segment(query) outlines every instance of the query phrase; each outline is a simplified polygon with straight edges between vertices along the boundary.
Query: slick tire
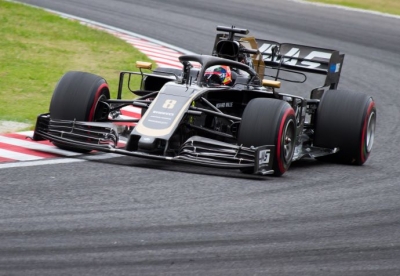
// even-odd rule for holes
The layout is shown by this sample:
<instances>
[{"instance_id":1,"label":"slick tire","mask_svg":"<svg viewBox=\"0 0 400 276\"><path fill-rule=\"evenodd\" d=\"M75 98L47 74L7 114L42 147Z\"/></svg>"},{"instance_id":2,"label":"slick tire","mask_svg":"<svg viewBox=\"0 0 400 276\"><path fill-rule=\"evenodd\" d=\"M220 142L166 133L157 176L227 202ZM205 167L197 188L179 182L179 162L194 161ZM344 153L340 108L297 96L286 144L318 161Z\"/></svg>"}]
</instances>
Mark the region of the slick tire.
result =
<instances>
[{"instance_id":1,"label":"slick tire","mask_svg":"<svg viewBox=\"0 0 400 276\"><path fill-rule=\"evenodd\" d=\"M292 107L286 102L277 99L257 98L250 101L246 107L243 114L238 136L238 143L248 147L252 146L275 145L275 153L273 167L275 176L281 176L288 170L291 164L295 148L296 126L295 113ZM250 173L254 170L241 170L245 173Z\"/></svg>"},{"instance_id":2,"label":"slick tire","mask_svg":"<svg viewBox=\"0 0 400 276\"><path fill-rule=\"evenodd\" d=\"M71 71L65 74L59 81L53 93L50 105L50 115L51 119L66 120L89 121L101 121L107 119L108 113L108 108L104 105L99 104L99 101L103 99L110 99L110 94L108 84L102 77L87 72ZM82 153L91 151L89 150L78 149L58 143L52 143L60 148Z\"/></svg>"},{"instance_id":3,"label":"slick tire","mask_svg":"<svg viewBox=\"0 0 400 276\"><path fill-rule=\"evenodd\" d=\"M364 94L350 91L340 90L328 90L323 95L316 114L315 127L314 146L325 148L340 148L336 154L316 158L323 161L347 164L362 165L367 161L373 146L376 121L376 110L375 103L372 98Z\"/></svg>"}]
</instances>

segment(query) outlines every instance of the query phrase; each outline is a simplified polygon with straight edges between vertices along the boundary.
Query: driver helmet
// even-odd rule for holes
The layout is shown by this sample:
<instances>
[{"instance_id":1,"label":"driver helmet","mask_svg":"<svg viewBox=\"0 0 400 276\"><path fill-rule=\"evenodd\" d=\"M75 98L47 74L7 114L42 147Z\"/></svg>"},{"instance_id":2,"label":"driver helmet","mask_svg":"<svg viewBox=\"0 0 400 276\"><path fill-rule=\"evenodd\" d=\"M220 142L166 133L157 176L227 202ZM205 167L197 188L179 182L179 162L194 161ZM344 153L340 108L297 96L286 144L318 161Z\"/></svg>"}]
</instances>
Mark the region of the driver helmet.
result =
<instances>
[{"instance_id":1,"label":"driver helmet","mask_svg":"<svg viewBox=\"0 0 400 276\"><path fill-rule=\"evenodd\" d=\"M207 84L212 85L231 85L232 83L232 74L231 70L229 66L221 65L217 65L219 66L213 66L208 68L205 72L205 79Z\"/></svg>"}]
</instances>

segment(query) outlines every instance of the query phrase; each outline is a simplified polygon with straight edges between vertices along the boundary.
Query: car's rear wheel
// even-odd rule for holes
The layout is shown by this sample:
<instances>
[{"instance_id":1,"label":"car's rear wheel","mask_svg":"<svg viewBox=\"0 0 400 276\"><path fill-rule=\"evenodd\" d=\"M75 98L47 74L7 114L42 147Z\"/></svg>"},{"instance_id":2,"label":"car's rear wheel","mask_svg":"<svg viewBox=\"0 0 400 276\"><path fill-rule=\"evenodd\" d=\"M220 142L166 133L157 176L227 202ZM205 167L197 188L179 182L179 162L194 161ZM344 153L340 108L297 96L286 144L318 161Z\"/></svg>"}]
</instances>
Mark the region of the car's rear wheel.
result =
<instances>
[{"instance_id":1,"label":"car's rear wheel","mask_svg":"<svg viewBox=\"0 0 400 276\"><path fill-rule=\"evenodd\" d=\"M87 72L70 71L63 76L58 83L53 93L50 105L50 117L53 119L64 120L91 121L102 121L107 119L108 115L108 110L107 106L103 104L98 104L102 100L110 99L110 94L108 85L104 78ZM54 145L60 148L80 152L89 152L90 150L79 149L64 145L60 143L54 142Z\"/></svg>"},{"instance_id":2,"label":"car's rear wheel","mask_svg":"<svg viewBox=\"0 0 400 276\"><path fill-rule=\"evenodd\" d=\"M296 133L295 113L292 107L286 102L277 99L257 98L250 101L246 107L243 114L238 136L238 143L248 147L252 146L275 145L275 153L273 167L274 175L280 176L286 172L290 166L294 153ZM254 170L241 170L245 173L250 173Z\"/></svg>"},{"instance_id":3,"label":"car's rear wheel","mask_svg":"<svg viewBox=\"0 0 400 276\"><path fill-rule=\"evenodd\" d=\"M376 110L375 103L372 98L364 94L350 91L336 90L330 90L325 92L322 98L317 111L315 123L315 127L314 146L326 148L339 148L338 152L332 155L324 156L317 159L324 161L361 165L365 163L369 156L374 142L374 137L376 122Z\"/></svg>"}]
</instances>

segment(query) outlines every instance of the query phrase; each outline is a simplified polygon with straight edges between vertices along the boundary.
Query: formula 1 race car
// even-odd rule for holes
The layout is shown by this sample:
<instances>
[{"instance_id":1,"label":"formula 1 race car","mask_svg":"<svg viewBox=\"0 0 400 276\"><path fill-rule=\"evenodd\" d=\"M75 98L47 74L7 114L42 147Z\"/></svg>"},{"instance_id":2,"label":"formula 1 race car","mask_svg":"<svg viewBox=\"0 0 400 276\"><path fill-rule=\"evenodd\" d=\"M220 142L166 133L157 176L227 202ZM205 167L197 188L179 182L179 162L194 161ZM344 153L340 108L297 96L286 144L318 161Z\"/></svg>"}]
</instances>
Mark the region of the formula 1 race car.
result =
<instances>
[{"instance_id":1,"label":"formula 1 race car","mask_svg":"<svg viewBox=\"0 0 400 276\"><path fill-rule=\"evenodd\" d=\"M212 55L184 55L179 57L183 69L159 68L151 71L151 63L137 62L138 72L121 71L117 99L111 99L108 84L102 77L85 72L72 71L65 74L57 84L51 100L49 113L38 115L33 140L49 140L59 148L83 152L95 150L132 156L222 168L239 169L244 173L269 174L280 176L286 172L293 161L308 157L343 163L362 165L369 156L373 145L376 120L376 107L372 97L356 92L337 89L344 57L338 51L301 45L258 39L248 36L248 30L232 27L218 27ZM309 99L278 91L282 81L303 84L310 74L324 76L324 85L311 90ZM132 106L141 108L141 119L124 119L121 115L121 109ZM128 100L122 99L122 90L127 88L138 97ZM131 89L134 76L140 78L140 89ZM118 147L120 139L126 142L125 147ZM295 74L294 78L286 78L286 74Z\"/></svg>"}]
</instances>

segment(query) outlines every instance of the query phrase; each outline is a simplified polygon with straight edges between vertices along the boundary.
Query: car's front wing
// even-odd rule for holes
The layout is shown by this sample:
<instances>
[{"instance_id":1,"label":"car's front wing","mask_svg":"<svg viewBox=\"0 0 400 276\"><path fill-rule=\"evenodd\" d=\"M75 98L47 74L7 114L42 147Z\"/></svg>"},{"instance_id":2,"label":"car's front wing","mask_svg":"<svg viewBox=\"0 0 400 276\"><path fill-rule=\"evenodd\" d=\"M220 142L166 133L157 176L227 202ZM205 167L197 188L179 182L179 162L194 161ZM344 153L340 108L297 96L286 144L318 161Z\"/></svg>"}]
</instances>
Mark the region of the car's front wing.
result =
<instances>
[{"instance_id":1,"label":"car's front wing","mask_svg":"<svg viewBox=\"0 0 400 276\"><path fill-rule=\"evenodd\" d=\"M162 160L219 168L239 169L252 170L256 174L273 174L272 166L274 161L274 155L275 147L268 145L257 147L246 147L198 136L194 136L188 139L181 147L177 155L173 156L155 154L151 152L139 151L130 151L118 147L118 143L119 137L117 128L113 123L107 122L88 122L72 121L52 120L49 114L39 115L32 140L49 140L56 144L71 148L93 150L151 159Z\"/></svg>"}]
</instances>

